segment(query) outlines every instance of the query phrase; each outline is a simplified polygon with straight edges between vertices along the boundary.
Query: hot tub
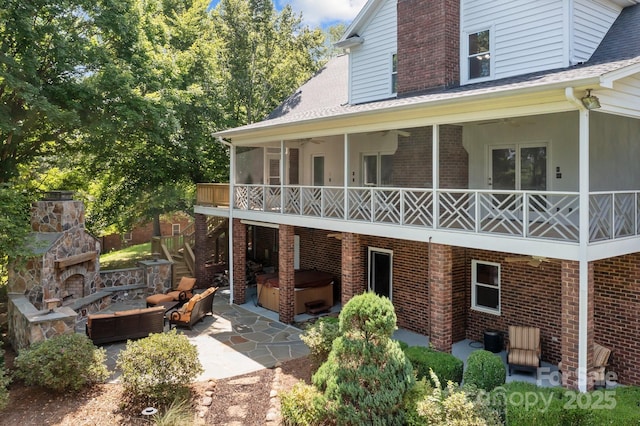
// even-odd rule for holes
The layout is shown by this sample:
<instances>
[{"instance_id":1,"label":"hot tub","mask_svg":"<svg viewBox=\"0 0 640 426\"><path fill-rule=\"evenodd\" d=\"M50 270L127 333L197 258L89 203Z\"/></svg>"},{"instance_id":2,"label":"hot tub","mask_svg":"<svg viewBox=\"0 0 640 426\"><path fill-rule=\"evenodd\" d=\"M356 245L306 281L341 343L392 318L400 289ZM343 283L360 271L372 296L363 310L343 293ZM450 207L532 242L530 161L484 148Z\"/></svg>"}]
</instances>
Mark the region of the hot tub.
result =
<instances>
[{"instance_id":1,"label":"hot tub","mask_svg":"<svg viewBox=\"0 0 640 426\"><path fill-rule=\"evenodd\" d=\"M294 314L300 314L306 311L305 303L318 300L322 300L327 306L333 306L333 275L327 272L312 270L295 271L294 280ZM262 307L279 313L279 277L277 273L271 274L262 274L256 276L258 296L258 302Z\"/></svg>"}]
</instances>

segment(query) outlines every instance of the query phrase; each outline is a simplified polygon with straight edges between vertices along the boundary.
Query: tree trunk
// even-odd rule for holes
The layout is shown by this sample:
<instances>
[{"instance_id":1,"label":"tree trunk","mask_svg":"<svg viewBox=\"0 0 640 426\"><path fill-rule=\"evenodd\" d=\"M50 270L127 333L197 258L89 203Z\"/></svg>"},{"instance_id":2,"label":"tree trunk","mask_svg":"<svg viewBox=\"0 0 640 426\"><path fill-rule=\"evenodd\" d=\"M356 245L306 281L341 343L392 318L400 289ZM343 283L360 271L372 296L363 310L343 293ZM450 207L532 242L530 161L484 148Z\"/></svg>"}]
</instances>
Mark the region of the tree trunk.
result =
<instances>
[{"instance_id":1,"label":"tree trunk","mask_svg":"<svg viewBox=\"0 0 640 426\"><path fill-rule=\"evenodd\" d=\"M160 214L155 212L153 220L153 235L154 237L158 236L157 237L161 236L160 218Z\"/></svg>"}]
</instances>

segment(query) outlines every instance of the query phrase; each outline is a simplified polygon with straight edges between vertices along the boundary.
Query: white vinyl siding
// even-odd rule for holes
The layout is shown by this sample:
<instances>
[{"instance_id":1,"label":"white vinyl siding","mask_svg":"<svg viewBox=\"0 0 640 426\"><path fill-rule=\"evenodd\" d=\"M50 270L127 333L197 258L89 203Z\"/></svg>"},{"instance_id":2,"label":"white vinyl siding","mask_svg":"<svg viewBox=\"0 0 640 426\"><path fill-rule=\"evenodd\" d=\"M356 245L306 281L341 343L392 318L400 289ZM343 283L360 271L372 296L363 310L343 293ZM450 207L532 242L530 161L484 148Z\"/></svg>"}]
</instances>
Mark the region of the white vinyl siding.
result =
<instances>
[{"instance_id":1,"label":"white vinyl siding","mask_svg":"<svg viewBox=\"0 0 640 426\"><path fill-rule=\"evenodd\" d=\"M575 63L587 61L596 49L621 11L620 7L607 1L587 0L574 0L574 27L572 53L572 61Z\"/></svg>"},{"instance_id":2,"label":"white vinyl siding","mask_svg":"<svg viewBox=\"0 0 640 426\"><path fill-rule=\"evenodd\" d=\"M461 58L466 59L468 34L490 27L492 34L492 78L497 79L565 66L566 58L564 46L565 42L564 2L553 0L538 0L534 2L521 0L507 1L483 0L462 0L461 23ZM461 61L461 82L472 83L468 78L468 70L465 62Z\"/></svg>"},{"instance_id":3,"label":"white vinyl siding","mask_svg":"<svg viewBox=\"0 0 640 426\"><path fill-rule=\"evenodd\" d=\"M350 56L350 103L355 104L390 98L392 94L391 79L392 68L391 55L397 51L396 33L397 13L395 0L386 0L373 15L370 21L363 26L363 30L359 35L364 38L364 43L351 49Z\"/></svg>"}]
</instances>

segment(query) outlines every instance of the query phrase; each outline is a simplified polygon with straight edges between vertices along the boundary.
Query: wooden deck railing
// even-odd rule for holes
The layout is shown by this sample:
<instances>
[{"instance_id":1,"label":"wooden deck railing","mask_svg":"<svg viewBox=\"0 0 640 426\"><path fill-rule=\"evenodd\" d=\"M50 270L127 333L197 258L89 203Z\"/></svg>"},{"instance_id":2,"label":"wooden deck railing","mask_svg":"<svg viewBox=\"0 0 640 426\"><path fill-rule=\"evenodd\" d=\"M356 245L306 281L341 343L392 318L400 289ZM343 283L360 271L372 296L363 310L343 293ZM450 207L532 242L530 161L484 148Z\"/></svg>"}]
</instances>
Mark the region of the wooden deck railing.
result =
<instances>
[{"instance_id":1,"label":"wooden deck railing","mask_svg":"<svg viewBox=\"0 0 640 426\"><path fill-rule=\"evenodd\" d=\"M197 183L196 204L204 206L229 207L230 202L229 187L228 183Z\"/></svg>"}]
</instances>

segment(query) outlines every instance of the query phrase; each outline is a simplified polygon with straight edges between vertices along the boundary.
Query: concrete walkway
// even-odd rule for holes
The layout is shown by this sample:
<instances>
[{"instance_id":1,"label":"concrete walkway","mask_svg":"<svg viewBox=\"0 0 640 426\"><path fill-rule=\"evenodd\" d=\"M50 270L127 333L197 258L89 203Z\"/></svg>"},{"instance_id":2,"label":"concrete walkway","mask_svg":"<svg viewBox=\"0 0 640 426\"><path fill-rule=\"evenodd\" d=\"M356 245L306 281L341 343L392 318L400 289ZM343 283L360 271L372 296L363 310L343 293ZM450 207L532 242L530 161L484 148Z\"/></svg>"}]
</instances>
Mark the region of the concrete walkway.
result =
<instances>
[{"instance_id":1,"label":"concrete walkway","mask_svg":"<svg viewBox=\"0 0 640 426\"><path fill-rule=\"evenodd\" d=\"M179 332L187 336L190 342L198 348L199 358L205 371L195 380L202 381L231 377L273 367L282 362L307 355L309 350L299 337L301 330L249 311L239 306L229 304L229 291L227 287L216 292L213 304L213 315L207 315L191 329L178 328ZM120 351L126 347L126 341L102 345L107 351L107 366L114 373L110 379L111 383L117 381L120 374L116 369L116 360ZM113 304L108 311L126 310L140 307L140 302ZM164 331L168 331L167 324Z\"/></svg>"}]
</instances>

